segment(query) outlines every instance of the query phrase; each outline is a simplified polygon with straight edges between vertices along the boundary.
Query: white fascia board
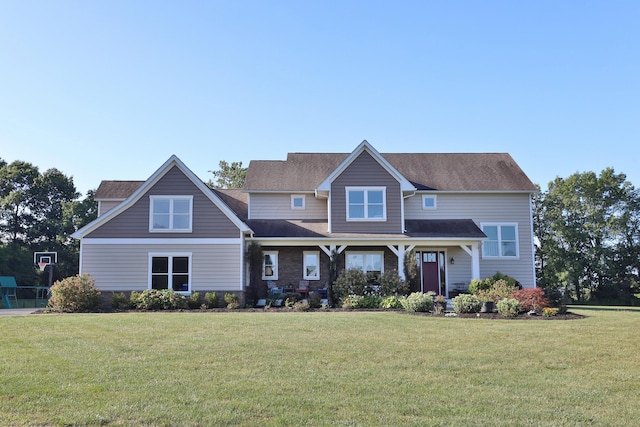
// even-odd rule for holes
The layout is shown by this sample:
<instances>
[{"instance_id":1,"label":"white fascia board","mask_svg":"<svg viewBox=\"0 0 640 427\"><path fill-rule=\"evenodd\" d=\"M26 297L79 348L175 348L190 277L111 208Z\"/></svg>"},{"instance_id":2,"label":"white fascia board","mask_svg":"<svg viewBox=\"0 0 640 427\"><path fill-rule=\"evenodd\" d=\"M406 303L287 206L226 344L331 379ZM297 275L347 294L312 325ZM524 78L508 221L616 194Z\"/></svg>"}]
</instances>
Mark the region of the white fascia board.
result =
<instances>
[{"instance_id":1,"label":"white fascia board","mask_svg":"<svg viewBox=\"0 0 640 427\"><path fill-rule=\"evenodd\" d=\"M401 237L396 239L392 238L372 238L336 239L328 239L292 238L287 239L279 238L254 238L249 240L257 242L264 246L314 246L323 245L321 246L334 245L338 246L342 245L351 246L372 245L381 246L403 244L403 245L432 246L441 245L448 246L469 245L484 240L484 238L469 239L449 238L439 238L435 239L425 238L403 238Z\"/></svg>"}]
</instances>

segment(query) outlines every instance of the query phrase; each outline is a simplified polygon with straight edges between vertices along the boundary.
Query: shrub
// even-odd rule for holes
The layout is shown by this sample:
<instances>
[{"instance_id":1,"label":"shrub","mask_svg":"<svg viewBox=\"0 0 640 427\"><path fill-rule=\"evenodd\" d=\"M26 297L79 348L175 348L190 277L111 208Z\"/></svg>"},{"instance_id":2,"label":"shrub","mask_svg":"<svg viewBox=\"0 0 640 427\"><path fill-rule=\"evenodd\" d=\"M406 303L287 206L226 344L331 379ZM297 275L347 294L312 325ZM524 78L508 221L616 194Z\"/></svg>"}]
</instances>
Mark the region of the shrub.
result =
<instances>
[{"instance_id":1,"label":"shrub","mask_svg":"<svg viewBox=\"0 0 640 427\"><path fill-rule=\"evenodd\" d=\"M460 294L452 299L452 307L456 313L478 313L482 306L482 302L477 296L469 294Z\"/></svg>"},{"instance_id":2,"label":"shrub","mask_svg":"<svg viewBox=\"0 0 640 427\"><path fill-rule=\"evenodd\" d=\"M127 310L129 307L129 301L124 293L120 292L121 293L114 292L112 295L111 299L111 303L112 309L118 311L123 310Z\"/></svg>"},{"instance_id":3,"label":"shrub","mask_svg":"<svg viewBox=\"0 0 640 427\"><path fill-rule=\"evenodd\" d=\"M342 307L346 309L369 309L380 308L380 305L383 299L381 296L375 295L350 295L342 300Z\"/></svg>"},{"instance_id":4,"label":"shrub","mask_svg":"<svg viewBox=\"0 0 640 427\"><path fill-rule=\"evenodd\" d=\"M419 292L414 292L405 297L401 298L401 304L405 311L412 312L425 312L432 311L434 303L432 295Z\"/></svg>"},{"instance_id":5,"label":"shrub","mask_svg":"<svg viewBox=\"0 0 640 427\"><path fill-rule=\"evenodd\" d=\"M47 310L54 312L86 312L95 310L100 306L101 300L101 292L95 288L95 280L91 278L88 274L84 274L66 278L53 284L50 290L51 296L48 302Z\"/></svg>"},{"instance_id":6,"label":"shrub","mask_svg":"<svg viewBox=\"0 0 640 427\"><path fill-rule=\"evenodd\" d=\"M226 304L228 309L237 309L240 307L238 295L234 293L228 292L224 294L223 299Z\"/></svg>"},{"instance_id":7,"label":"shrub","mask_svg":"<svg viewBox=\"0 0 640 427\"><path fill-rule=\"evenodd\" d=\"M408 283L402 280L397 270L390 270L383 273L379 280L380 288L380 294L385 296L398 295L405 295L409 291L409 287Z\"/></svg>"},{"instance_id":8,"label":"shrub","mask_svg":"<svg viewBox=\"0 0 640 427\"><path fill-rule=\"evenodd\" d=\"M496 303L502 299L511 297L513 293L516 289L514 285L510 284L507 280L503 279L499 279L492 283L491 287L487 290L483 289L477 291L476 294L483 302L491 301Z\"/></svg>"},{"instance_id":9,"label":"shrub","mask_svg":"<svg viewBox=\"0 0 640 427\"><path fill-rule=\"evenodd\" d=\"M315 308L313 309L320 308L322 305L322 299L320 295L318 294L311 294L307 299L310 308Z\"/></svg>"},{"instance_id":10,"label":"shrub","mask_svg":"<svg viewBox=\"0 0 640 427\"><path fill-rule=\"evenodd\" d=\"M204 302L205 306L209 309L218 307L218 298L217 293L213 292L206 292L204 298Z\"/></svg>"},{"instance_id":11,"label":"shrub","mask_svg":"<svg viewBox=\"0 0 640 427\"><path fill-rule=\"evenodd\" d=\"M543 318L544 317L552 317L557 315L559 311L557 308L545 307L542 311Z\"/></svg>"},{"instance_id":12,"label":"shrub","mask_svg":"<svg viewBox=\"0 0 640 427\"><path fill-rule=\"evenodd\" d=\"M189 297L187 303L189 308L192 309L199 309L202 304L202 297L200 293L198 292L193 292Z\"/></svg>"},{"instance_id":13,"label":"shrub","mask_svg":"<svg viewBox=\"0 0 640 427\"><path fill-rule=\"evenodd\" d=\"M140 293L136 291L132 291L129 298L129 308L136 308L137 306L138 301L140 297Z\"/></svg>"},{"instance_id":14,"label":"shrub","mask_svg":"<svg viewBox=\"0 0 640 427\"><path fill-rule=\"evenodd\" d=\"M309 311L310 307L308 301L298 301L293 305L293 309L296 311Z\"/></svg>"},{"instance_id":15,"label":"shrub","mask_svg":"<svg viewBox=\"0 0 640 427\"><path fill-rule=\"evenodd\" d=\"M541 312L545 308L550 306L550 302L544 295L542 288L527 288L513 292L512 297L518 300L522 309L528 311L532 310L536 312Z\"/></svg>"},{"instance_id":16,"label":"shrub","mask_svg":"<svg viewBox=\"0 0 640 427\"><path fill-rule=\"evenodd\" d=\"M134 308L141 310L167 310L182 309L187 306L187 301L186 297L171 290L167 289L160 290L154 289L147 289L138 295L135 301L132 298L132 303L134 303Z\"/></svg>"},{"instance_id":17,"label":"shrub","mask_svg":"<svg viewBox=\"0 0 640 427\"><path fill-rule=\"evenodd\" d=\"M343 270L333 284L332 288L334 296L337 300L341 300L350 295L364 295L366 289L368 285L367 276L361 269L351 269L349 270Z\"/></svg>"},{"instance_id":18,"label":"shrub","mask_svg":"<svg viewBox=\"0 0 640 427\"><path fill-rule=\"evenodd\" d=\"M492 282L490 278L487 278L483 279L472 279L468 287L468 292L472 294L476 294L480 291L487 291L491 288Z\"/></svg>"},{"instance_id":19,"label":"shrub","mask_svg":"<svg viewBox=\"0 0 640 427\"><path fill-rule=\"evenodd\" d=\"M392 296L388 296L383 298L380 304L380 307L384 309L399 309L403 308L400 297L394 295Z\"/></svg>"},{"instance_id":20,"label":"shrub","mask_svg":"<svg viewBox=\"0 0 640 427\"><path fill-rule=\"evenodd\" d=\"M521 308L520 304L518 300L514 298L506 298L501 300L496 304L497 310L499 314L505 317L513 317L517 316L520 312Z\"/></svg>"}]
</instances>

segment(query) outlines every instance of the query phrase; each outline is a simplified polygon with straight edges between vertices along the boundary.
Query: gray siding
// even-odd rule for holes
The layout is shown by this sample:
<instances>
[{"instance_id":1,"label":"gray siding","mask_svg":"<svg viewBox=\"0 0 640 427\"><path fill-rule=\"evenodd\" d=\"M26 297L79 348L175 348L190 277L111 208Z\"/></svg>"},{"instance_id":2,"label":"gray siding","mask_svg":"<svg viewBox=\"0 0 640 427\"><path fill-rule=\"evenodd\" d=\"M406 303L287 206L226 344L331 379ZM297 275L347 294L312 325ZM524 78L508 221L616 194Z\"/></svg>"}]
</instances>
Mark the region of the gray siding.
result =
<instances>
[{"instance_id":1,"label":"gray siding","mask_svg":"<svg viewBox=\"0 0 640 427\"><path fill-rule=\"evenodd\" d=\"M84 243L82 248L81 269L82 273L88 273L96 282L96 286L103 291L140 291L148 288L148 261L150 252L177 253L192 252L192 270L191 279L192 291L242 291L240 269L240 244L196 245L149 245L127 244L90 244Z\"/></svg>"},{"instance_id":2,"label":"gray siding","mask_svg":"<svg viewBox=\"0 0 640 427\"><path fill-rule=\"evenodd\" d=\"M198 238L232 238L239 237L239 230L231 220L196 187L192 181L181 172L179 168L174 166L132 206L85 237L92 238L177 238L183 237ZM149 196L154 195L194 195L192 233L158 232L149 233L149 209L150 203Z\"/></svg>"},{"instance_id":3,"label":"gray siding","mask_svg":"<svg viewBox=\"0 0 640 427\"><path fill-rule=\"evenodd\" d=\"M402 233L401 205L402 200L399 182L386 171L368 152L362 152L331 184L331 211L332 232L371 233ZM345 188L349 186L377 186L386 187L386 221L382 222L374 221L365 221L361 222L353 221L346 222L346 195Z\"/></svg>"},{"instance_id":4,"label":"gray siding","mask_svg":"<svg viewBox=\"0 0 640 427\"><path fill-rule=\"evenodd\" d=\"M311 194L305 194L305 209L291 209L291 194L301 194L293 192L294 193L279 193L275 194L271 193L253 194L250 195L250 219L327 219L327 203L326 199L317 199Z\"/></svg>"},{"instance_id":5,"label":"gray siding","mask_svg":"<svg viewBox=\"0 0 640 427\"><path fill-rule=\"evenodd\" d=\"M472 219L479 226L484 222L507 223L518 223L519 259L513 259L504 258L498 259L483 259L481 254L480 268L481 278L493 275L498 271L516 278L524 287L532 287L534 283L533 250L532 239L529 194L501 193L481 193L437 194L437 210L422 210L421 205L421 196L419 193L405 201L405 212L407 219ZM449 283L470 281L468 275L471 269L471 257L461 250L455 252L450 251L455 260L455 264L449 269Z\"/></svg>"},{"instance_id":6,"label":"gray siding","mask_svg":"<svg viewBox=\"0 0 640 427\"><path fill-rule=\"evenodd\" d=\"M122 202L122 200L118 201L99 201L98 204L99 208L98 210L99 216L101 216L105 214L116 206Z\"/></svg>"}]
</instances>

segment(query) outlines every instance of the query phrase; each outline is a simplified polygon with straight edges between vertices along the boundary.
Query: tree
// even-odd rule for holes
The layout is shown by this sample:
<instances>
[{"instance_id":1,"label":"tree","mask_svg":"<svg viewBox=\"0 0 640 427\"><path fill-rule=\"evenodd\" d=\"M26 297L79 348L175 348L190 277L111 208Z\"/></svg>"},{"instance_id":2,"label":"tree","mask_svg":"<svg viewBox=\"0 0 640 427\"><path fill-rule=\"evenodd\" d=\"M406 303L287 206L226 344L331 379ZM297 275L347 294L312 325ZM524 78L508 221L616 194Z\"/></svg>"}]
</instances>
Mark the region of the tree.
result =
<instances>
[{"instance_id":1,"label":"tree","mask_svg":"<svg viewBox=\"0 0 640 427\"><path fill-rule=\"evenodd\" d=\"M549 184L548 191L534 198L534 230L536 237L536 255L537 273L541 286L548 288L561 288L572 293L579 300L587 299L610 286L616 286L629 281L630 275L637 274L638 259L629 254L638 248L637 224L639 220L637 209L637 193L624 174L616 174L613 169L609 168L602 171L599 176L592 172L576 173L565 179L557 178Z\"/></svg>"},{"instance_id":2,"label":"tree","mask_svg":"<svg viewBox=\"0 0 640 427\"><path fill-rule=\"evenodd\" d=\"M225 189L242 188L246 177L247 169L242 167L242 162L233 162L229 165L226 161L222 160L219 163L219 170L214 171L210 171L216 179L214 184L210 179L206 184L211 188L220 188Z\"/></svg>"}]
</instances>

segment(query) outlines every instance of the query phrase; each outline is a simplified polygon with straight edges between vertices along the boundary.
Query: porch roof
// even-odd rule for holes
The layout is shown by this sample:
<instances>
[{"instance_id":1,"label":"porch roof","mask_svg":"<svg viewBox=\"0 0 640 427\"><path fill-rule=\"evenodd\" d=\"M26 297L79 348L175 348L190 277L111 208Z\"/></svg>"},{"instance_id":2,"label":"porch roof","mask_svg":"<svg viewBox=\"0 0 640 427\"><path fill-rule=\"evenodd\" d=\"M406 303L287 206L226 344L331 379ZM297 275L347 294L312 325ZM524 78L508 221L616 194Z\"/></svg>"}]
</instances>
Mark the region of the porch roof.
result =
<instances>
[{"instance_id":1,"label":"porch roof","mask_svg":"<svg viewBox=\"0 0 640 427\"><path fill-rule=\"evenodd\" d=\"M432 219L428 220L406 220L406 233L389 234L369 233L328 233L327 228L327 222L323 220L248 220L247 225L253 230L255 238L310 238L343 239L380 239L401 240L414 238L435 239L481 239L487 237L471 219L451 219L445 220Z\"/></svg>"}]
</instances>

